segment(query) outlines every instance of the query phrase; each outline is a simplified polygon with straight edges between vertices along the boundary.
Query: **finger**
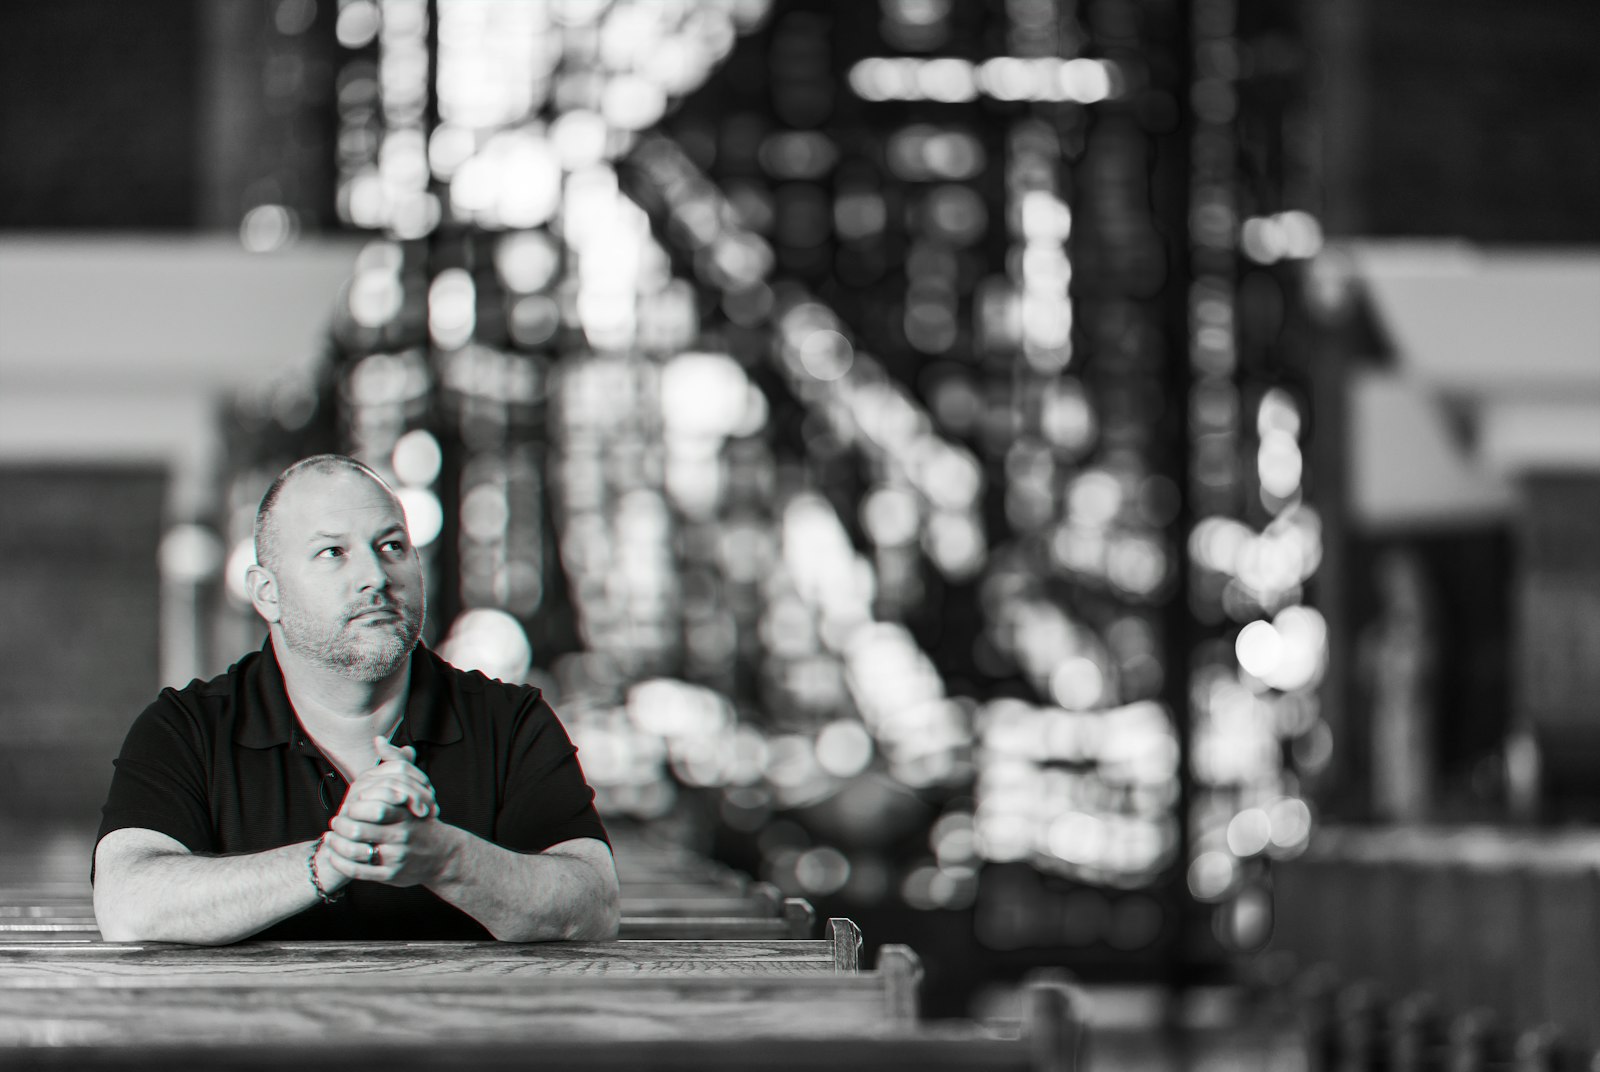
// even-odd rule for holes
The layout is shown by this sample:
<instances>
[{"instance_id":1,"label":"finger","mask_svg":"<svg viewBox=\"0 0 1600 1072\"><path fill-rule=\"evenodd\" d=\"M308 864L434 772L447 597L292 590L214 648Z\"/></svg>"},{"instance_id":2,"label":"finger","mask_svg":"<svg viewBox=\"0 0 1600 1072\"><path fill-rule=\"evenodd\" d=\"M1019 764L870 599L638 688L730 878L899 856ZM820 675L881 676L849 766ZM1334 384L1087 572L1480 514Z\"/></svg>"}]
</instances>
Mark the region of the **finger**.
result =
<instances>
[{"instance_id":1,"label":"finger","mask_svg":"<svg viewBox=\"0 0 1600 1072\"><path fill-rule=\"evenodd\" d=\"M414 777L426 779L426 775L409 759L402 757L391 756L389 757L381 757L371 770L386 772L395 771L402 771Z\"/></svg>"},{"instance_id":2,"label":"finger","mask_svg":"<svg viewBox=\"0 0 1600 1072\"><path fill-rule=\"evenodd\" d=\"M432 798L435 794L433 784L428 781L406 776L375 774L371 777L359 779L352 785L352 790L358 797L375 794L380 787L389 787L402 793L409 797L419 795Z\"/></svg>"},{"instance_id":3,"label":"finger","mask_svg":"<svg viewBox=\"0 0 1600 1072\"><path fill-rule=\"evenodd\" d=\"M409 813L409 809L400 802L392 802L362 796L346 802L338 817L359 823L388 825L403 820Z\"/></svg>"},{"instance_id":4,"label":"finger","mask_svg":"<svg viewBox=\"0 0 1600 1072\"><path fill-rule=\"evenodd\" d=\"M378 801L398 806L410 806L419 801L431 803L434 794L428 789L412 785L389 782L364 786L355 792L354 799L358 801L363 800Z\"/></svg>"},{"instance_id":5,"label":"finger","mask_svg":"<svg viewBox=\"0 0 1600 1072\"><path fill-rule=\"evenodd\" d=\"M352 879L387 884L399 884L394 882L402 870L401 866L390 862L385 849L385 855L380 858L380 862L372 864L348 861L341 857L337 858L341 871Z\"/></svg>"},{"instance_id":6,"label":"finger","mask_svg":"<svg viewBox=\"0 0 1600 1072\"><path fill-rule=\"evenodd\" d=\"M340 836L352 842L375 843L385 843L404 839L408 836L398 832L397 827L403 824L395 822L379 823L354 819L348 816L337 816L330 822L330 829Z\"/></svg>"},{"instance_id":7,"label":"finger","mask_svg":"<svg viewBox=\"0 0 1600 1072\"><path fill-rule=\"evenodd\" d=\"M355 790L355 801L378 801L395 805L401 805L407 802L412 794L405 789L391 782L377 783L370 783Z\"/></svg>"},{"instance_id":8,"label":"finger","mask_svg":"<svg viewBox=\"0 0 1600 1072\"><path fill-rule=\"evenodd\" d=\"M358 794L357 802L368 801L385 804L420 819L428 818L438 814L438 805L431 792L413 789L406 790L392 784L371 787ZM398 821L402 816L392 813L382 818L373 817L369 821L388 822ZM353 817L369 820L363 808L360 814L352 813Z\"/></svg>"},{"instance_id":9,"label":"finger","mask_svg":"<svg viewBox=\"0 0 1600 1072\"><path fill-rule=\"evenodd\" d=\"M408 763L414 762L416 758L416 750L412 745L396 746L390 741L380 736L374 736L374 742L380 762L391 760L402 760Z\"/></svg>"},{"instance_id":10,"label":"finger","mask_svg":"<svg viewBox=\"0 0 1600 1072\"><path fill-rule=\"evenodd\" d=\"M328 858L331 867L349 878L380 882L393 882L408 866L410 848L406 842L367 841L360 838L349 838L335 832L330 833L325 842L330 850Z\"/></svg>"},{"instance_id":11,"label":"finger","mask_svg":"<svg viewBox=\"0 0 1600 1072\"><path fill-rule=\"evenodd\" d=\"M371 777L361 778L353 783L347 795L354 799L391 799L394 793L402 794L407 799L422 797L432 799L435 795L434 789L431 783L410 777L375 775Z\"/></svg>"},{"instance_id":12,"label":"finger","mask_svg":"<svg viewBox=\"0 0 1600 1072\"><path fill-rule=\"evenodd\" d=\"M348 878L360 877L355 872L355 865L340 852L332 848L332 837L328 839L330 850L326 858L329 867L334 871Z\"/></svg>"},{"instance_id":13,"label":"finger","mask_svg":"<svg viewBox=\"0 0 1600 1072\"><path fill-rule=\"evenodd\" d=\"M382 799L394 799L379 791L378 786L393 786L405 793L407 800L411 801L411 810L420 817L436 807L436 794L432 783L413 768L406 770L391 768L376 768L357 779L351 788L357 797L370 796Z\"/></svg>"},{"instance_id":14,"label":"finger","mask_svg":"<svg viewBox=\"0 0 1600 1072\"><path fill-rule=\"evenodd\" d=\"M390 759L381 761L373 766L361 771L354 780L359 781L376 777L403 777L422 782L429 780L425 773L409 761L401 759Z\"/></svg>"},{"instance_id":15,"label":"finger","mask_svg":"<svg viewBox=\"0 0 1600 1072\"><path fill-rule=\"evenodd\" d=\"M390 882L400 869L382 857L376 864L349 860L342 857L334 857L343 873L356 880L379 882Z\"/></svg>"},{"instance_id":16,"label":"finger","mask_svg":"<svg viewBox=\"0 0 1600 1072\"><path fill-rule=\"evenodd\" d=\"M351 787L359 792L369 786L380 786L389 782L410 789L417 789L423 792L434 792L434 782L430 782L419 770L401 770L395 766L375 766L350 783Z\"/></svg>"},{"instance_id":17,"label":"finger","mask_svg":"<svg viewBox=\"0 0 1600 1072\"><path fill-rule=\"evenodd\" d=\"M377 843L357 838L346 837L335 832L330 834L325 841L334 857L349 864L368 865L380 859L380 848Z\"/></svg>"}]
</instances>

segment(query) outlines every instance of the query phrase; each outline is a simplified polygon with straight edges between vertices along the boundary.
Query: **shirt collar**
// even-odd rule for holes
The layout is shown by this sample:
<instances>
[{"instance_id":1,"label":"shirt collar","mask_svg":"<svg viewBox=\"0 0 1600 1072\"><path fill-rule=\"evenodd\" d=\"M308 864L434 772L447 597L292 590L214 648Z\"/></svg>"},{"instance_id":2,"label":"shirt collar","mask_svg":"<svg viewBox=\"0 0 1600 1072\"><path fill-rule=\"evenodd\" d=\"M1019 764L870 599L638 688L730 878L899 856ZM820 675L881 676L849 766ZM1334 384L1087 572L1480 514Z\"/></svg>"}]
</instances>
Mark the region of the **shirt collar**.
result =
<instances>
[{"instance_id":1,"label":"shirt collar","mask_svg":"<svg viewBox=\"0 0 1600 1072\"><path fill-rule=\"evenodd\" d=\"M247 658L250 664L244 668L244 688L236 725L235 741L249 748L269 748L292 743L297 731L297 718L291 704L269 634L260 651ZM461 739L462 733L457 715L446 693L439 657L420 644L414 649L405 715L393 738L398 745L421 741L444 745Z\"/></svg>"}]
</instances>

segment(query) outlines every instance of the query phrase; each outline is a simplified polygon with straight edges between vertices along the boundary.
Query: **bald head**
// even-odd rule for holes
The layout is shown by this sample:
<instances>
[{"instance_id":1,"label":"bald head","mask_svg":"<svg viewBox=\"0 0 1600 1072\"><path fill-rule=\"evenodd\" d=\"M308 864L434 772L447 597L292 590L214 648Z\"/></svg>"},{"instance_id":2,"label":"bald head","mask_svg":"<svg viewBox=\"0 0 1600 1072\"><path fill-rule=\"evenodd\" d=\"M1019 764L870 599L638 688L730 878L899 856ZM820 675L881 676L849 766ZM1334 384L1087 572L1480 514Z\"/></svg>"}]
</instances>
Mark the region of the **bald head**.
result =
<instances>
[{"instance_id":1,"label":"bald head","mask_svg":"<svg viewBox=\"0 0 1600 1072\"><path fill-rule=\"evenodd\" d=\"M371 479L391 499L395 498L392 490L376 472L361 462L344 455L328 453L307 457L286 468L270 485L263 497L257 511L254 529L254 541L257 562L267 569L276 572L281 562L281 529L278 517L278 504L285 490L300 478L309 475L328 475L351 474Z\"/></svg>"}]
</instances>

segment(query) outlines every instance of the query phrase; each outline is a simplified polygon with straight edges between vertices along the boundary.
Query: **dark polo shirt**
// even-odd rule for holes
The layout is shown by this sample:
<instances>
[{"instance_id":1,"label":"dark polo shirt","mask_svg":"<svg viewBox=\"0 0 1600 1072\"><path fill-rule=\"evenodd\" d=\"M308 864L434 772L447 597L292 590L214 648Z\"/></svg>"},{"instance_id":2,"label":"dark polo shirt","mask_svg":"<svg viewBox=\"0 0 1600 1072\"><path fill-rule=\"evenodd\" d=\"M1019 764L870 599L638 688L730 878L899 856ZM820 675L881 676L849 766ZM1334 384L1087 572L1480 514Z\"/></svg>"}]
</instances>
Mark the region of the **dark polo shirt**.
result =
<instances>
[{"instance_id":1,"label":"dark polo shirt","mask_svg":"<svg viewBox=\"0 0 1600 1072\"><path fill-rule=\"evenodd\" d=\"M303 731L288 697L269 637L262 650L246 656L221 676L177 690L166 688L130 728L115 768L98 838L121 828L146 828L168 835L198 855L248 854L314 839L326 831L349 789L345 779ZM569 737L539 690L460 671L420 645L413 656L408 702L393 742L416 747L417 765L433 783L442 820L512 850L534 853L572 838L608 839ZM257 939L490 939L484 926L420 886L403 888L356 880L335 905L317 904L256 934Z\"/></svg>"}]
</instances>

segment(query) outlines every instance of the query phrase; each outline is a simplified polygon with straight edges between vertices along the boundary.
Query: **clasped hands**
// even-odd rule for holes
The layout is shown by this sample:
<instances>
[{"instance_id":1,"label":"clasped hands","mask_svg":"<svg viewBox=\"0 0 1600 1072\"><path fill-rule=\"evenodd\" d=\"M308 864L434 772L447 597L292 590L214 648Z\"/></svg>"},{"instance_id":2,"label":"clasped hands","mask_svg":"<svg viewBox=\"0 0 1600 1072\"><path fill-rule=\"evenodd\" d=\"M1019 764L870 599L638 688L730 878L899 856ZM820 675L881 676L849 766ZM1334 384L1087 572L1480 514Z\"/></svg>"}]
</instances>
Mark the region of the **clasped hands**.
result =
<instances>
[{"instance_id":1,"label":"clasped hands","mask_svg":"<svg viewBox=\"0 0 1600 1072\"><path fill-rule=\"evenodd\" d=\"M447 847L433 786L425 774L415 765L416 753L411 746L397 747L381 737L374 738L379 762L359 775L350 786L338 814L331 820L322 855L331 869L348 880L373 881L395 886L409 886L431 882L440 875L446 862Z\"/></svg>"}]
</instances>

